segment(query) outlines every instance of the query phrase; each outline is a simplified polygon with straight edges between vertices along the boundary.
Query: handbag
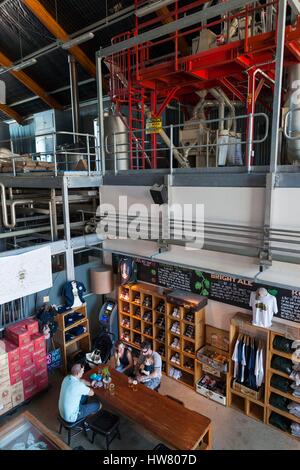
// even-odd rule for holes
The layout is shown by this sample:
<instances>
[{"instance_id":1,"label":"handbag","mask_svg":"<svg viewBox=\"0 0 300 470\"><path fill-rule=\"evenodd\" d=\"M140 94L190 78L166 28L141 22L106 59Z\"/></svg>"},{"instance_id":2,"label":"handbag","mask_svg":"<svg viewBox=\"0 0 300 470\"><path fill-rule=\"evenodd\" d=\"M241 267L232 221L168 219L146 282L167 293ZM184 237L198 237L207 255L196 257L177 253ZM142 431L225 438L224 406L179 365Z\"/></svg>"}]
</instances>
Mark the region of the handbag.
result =
<instances>
[{"instance_id":1,"label":"handbag","mask_svg":"<svg viewBox=\"0 0 300 470\"><path fill-rule=\"evenodd\" d=\"M86 353L86 360L87 362L92 364L93 365L97 365L102 364L101 355L101 353L99 349L93 349L95 350L90 353Z\"/></svg>"}]
</instances>

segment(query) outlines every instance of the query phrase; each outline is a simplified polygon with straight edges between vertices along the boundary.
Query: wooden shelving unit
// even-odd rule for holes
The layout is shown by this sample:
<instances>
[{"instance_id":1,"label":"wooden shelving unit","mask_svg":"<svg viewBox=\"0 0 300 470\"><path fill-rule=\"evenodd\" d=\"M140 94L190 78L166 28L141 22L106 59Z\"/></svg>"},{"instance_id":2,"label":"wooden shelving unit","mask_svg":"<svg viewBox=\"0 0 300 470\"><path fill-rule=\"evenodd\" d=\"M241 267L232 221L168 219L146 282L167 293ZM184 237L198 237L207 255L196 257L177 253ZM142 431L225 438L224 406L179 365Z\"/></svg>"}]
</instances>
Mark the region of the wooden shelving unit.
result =
<instances>
[{"instance_id":1,"label":"wooden shelving unit","mask_svg":"<svg viewBox=\"0 0 300 470\"><path fill-rule=\"evenodd\" d=\"M56 316L56 320L58 324L58 329L54 336L54 341L55 345L61 348L63 364L62 367L63 374L67 374L67 362L68 356L78 350L85 352L90 352L91 348L90 332L89 327L89 321L87 315L87 311L86 304L67 311L63 313ZM82 334L77 336L73 339L68 341L66 339L65 334L77 326L82 326L86 328L86 332ZM75 312L83 314L83 318L75 322L68 326L65 326L66 317Z\"/></svg>"},{"instance_id":2,"label":"wooden shelving unit","mask_svg":"<svg viewBox=\"0 0 300 470\"><path fill-rule=\"evenodd\" d=\"M227 389L228 405L244 413L248 416L260 421L266 422L266 387L262 388L261 398L257 399L233 388L234 363L231 359L236 341L240 332L247 334L256 338L261 338L266 346L265 351L265 380L267 383L267 368L269 352L269 344L270 330L268 329L252 325L249 315L245 314L237 314L232 318L230 328L230 346L229 355L230 359L229 364L229 374L227 384Z\"/></svg>"},{"instance_id":3,"label":"wooden shelving unit","mask_svg":"<svg viewBox=\"0 0 300 470\"><path fill-rule=\"evenodd\" d=\"M199 379L200 370L200 366L196 359L196 352L204 343L205 329L205 313L204 309L195 312L193 321L186 320L186 316L190 309L182 307L178 307L180 315L179 324L180 329L177 335L170 332L171 325L176 319L171 317L175 305L168 303L166 295L170 290L162 289L148 284L140 283L132 285L119 286L118 304L119 308L119 324L120 338L129 345L140 350L140 344L145 340L150 340L153 350L157 352L161 355L163 364L163 370L168 376L171 367L178 369L182 375L179 381L193 388L197 379ZM180 364L172 363L171 358L177 351L180 356ZM176 335L178 337L179 346L178 350L171 347L171 343ZM186 334L187 327L194 329L194 337L190 338Z\"/></svg>"},{"instance_id":4,"label":"wooden shelving unit","mask_svg":"<svg viewBox=\"0 0 300 470\"><path fill-rule=\"evenodd\" d=\"M166 372L165 333L165 316L166 304L164 292L163 290L147 284L137 283L139 284L120 286L119 289L118 303L119 309L119 325L120 337L124 342L138 350L140 349L140 344L147 339L151 342L153 350L159 352L162 357L163 367L163 372ZM164 319L164 326L158 326L157 322L161 315ZM163 313L157 311L158 305L163 305L165 309ZM163 339L159 340L161 334Z\"/></svg>"},{"instance_id":5,"label":"wooden shelving unit","mask_svg":"<svg viewBox=\"0 0 300 470\"><path fill-rule=\"evenodd\" d=\"M272 393L296 402L300 404L300 398L295 397L290 393L284 392L271 385L271 380L274 374L278 375L292 382L288 374L276 369L271 366L273 356L276 355L292 361L292 353L283 352L274 348L273 343L275 337L280 336L293 340L300 339L300 327L294 327L286 326L282 324L274 323L270 329L262 328L252 325L249 316L242 314L238 314L231 320L230 335L230 357L232 357L233 349L239 332L248 333L253 336L257 337L265 334L266 349L265 386L261 399L257 400L251 397L246 396L242 393L232 388L233 372L233 361L231 360L229 369L230 379L228 382L228 388L229 406L230 406L243 412L248 416L264 422L274 428L281 431L299 441L299 438L292 436L290 431L286 432L270 423L270 417L272 413L277 413L290 421L290 423L294 422L300 424L300 419L292 414L274 406L270 402L270 397Z\"/></svg>"},{"instance_id":6,"label":"wooden shelving unit","mask_svg":"<svg viewBox=\"0 0 300 470\"><path fill-rule=\"evenodd\" d=\"M199 348L205 344L205 309L203 309L190 313L190 308L180 307L167 301L166 321L167 329L166 334L167 348L167 372L170 377L170 368L179 370L182 377L175 379L194 389L197 381L200 377L201 368L199 363L196 359L196 353ZM193 319L189 320L185 319L187 315L192 315ZM188 329L193 333L188 337ZM178 362L173 361L174 358L178 358ZM175 342L179 346L175 347ZM176 317L174 312L176 312Z\"/></svg>"},{"instance_id":7,"label":"wooden shelving unit","mask_svg":"<svg viewBox=\"0 0 300 470\"><path fill-rule=\"evenodd\" d=\"M285 392L271 385L271 380L274 375L278 375L286 379L288 379L291 384L293 383L288 374L276 369L271 366L273 357L275 356L279 356L285 359L292 361L292 353L287 353L274 348L273 343L276 336L280 336L286 338L295 340L296 339L300 339L300 329L295 327L292 331L290 327L288 334L286 331L278 331L278 329L275 331L270 331L270 352L268 360L268 374L267 381L268 379L267 394L267 410L266 419L268 424L273 425L269 422L272 411L290 420L291 424L293 422L300 424L300 418L299 418L292 414L276 407L271 405L270 400L271 394L275 394L300 404L300 397L295 397L290 393ZM294 436L289 432L285 434L287 434L299 441L300 439Z\"/></svg>"}]
</instances>

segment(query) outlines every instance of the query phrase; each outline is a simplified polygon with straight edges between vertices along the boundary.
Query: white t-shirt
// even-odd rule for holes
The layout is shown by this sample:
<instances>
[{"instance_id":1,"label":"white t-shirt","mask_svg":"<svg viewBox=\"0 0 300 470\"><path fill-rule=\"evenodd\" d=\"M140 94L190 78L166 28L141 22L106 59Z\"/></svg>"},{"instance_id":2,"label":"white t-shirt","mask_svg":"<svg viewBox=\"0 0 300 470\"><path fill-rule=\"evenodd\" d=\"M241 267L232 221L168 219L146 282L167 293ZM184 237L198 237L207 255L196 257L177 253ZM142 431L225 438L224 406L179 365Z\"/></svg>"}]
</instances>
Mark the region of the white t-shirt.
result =
<instances>
[{"instance_id":1,"label":"white t-shirt","mask_svg":"<svg viewBox=\"0 0 300 470\"><path fill-rule=\"evenodd\" d=\"M75 422L78 416L81 398L84 395L89 395L90 388L77 378L71 375L67 375L64 379L61 386L59 401L59 408L60 416L65 420L69 422Z\"/></svg>"},{"instance_id":2,"label":"white t-shirt","mask_svg":"<svg viewBox=\"0 0 300 470\"><path fill-rule=\"evenodd\" d=\"M256 300L256 292L251 292L249 305L252 307L253 315L253 325L259 326L267 328L271 327L273 315L277 313L278 311L276 297L275 297L268 293L266 296Z\"/></svg>"}]
</instances>

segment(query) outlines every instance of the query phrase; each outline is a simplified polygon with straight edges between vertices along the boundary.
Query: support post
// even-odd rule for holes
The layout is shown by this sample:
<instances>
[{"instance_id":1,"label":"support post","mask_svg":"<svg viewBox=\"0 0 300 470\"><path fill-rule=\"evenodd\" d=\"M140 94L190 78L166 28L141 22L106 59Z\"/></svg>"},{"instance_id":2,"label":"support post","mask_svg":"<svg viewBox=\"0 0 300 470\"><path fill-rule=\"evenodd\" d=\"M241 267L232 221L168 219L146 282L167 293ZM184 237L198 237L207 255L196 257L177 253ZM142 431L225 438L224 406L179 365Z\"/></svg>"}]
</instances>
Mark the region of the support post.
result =
<instances>
[{"instance_id":1,"label":"support post","mask_svg":"<svg viewBox=\"0 0 300 470\"><path fill-rule=\"evenodd\" d=\"M78 143L79 123L80 115L79 100L78 83L77 70L77 66L75 58L71 55L69 55L68 58L69 67L70 83L71 102L72 120L72 126L74 135L73 136L73 142Z\"/></svg>"},{"instance_id":2,"label":"support post","mask_svg":"<svg viewBox=\"0 0 300 470\"><path fill-rule=\"evenodd\" d=\"M101 55L97 55L97 78L98 100L98 135L100 151L101 167L102 175L105 176L105 158L104 135L104 120L103 97L102 73L102 60L100 56Z\"/></svg>"},{"instance_id":3,"label":"support post","mask_svg":"<svg viewBox=\"0 0 300 470\"><path fill-rule=\"evenodd\" d=\"M275 78L272 127L271 140L270 169L266 180L265 203L264 228L264 249L261 258L261 271L272 262L270 250L270 229L272 226L272 219L274 191L278 161L279 141L279 131L281 106L282 86L283 72L284 54L285 40L286 22L287 0L280 0L279 5L277 31L276 69Z\"/></svg>"},{"instance_id":4,"label":"support post","mask_svg":"<svg viewBox=\"0 0 300 470\"><path fill-rule=\"evenodd\" d=\"M69 208L68 189L68 177L63 177L62 195L63 201L63 207L64 229L64 233L66 244L66 252L65 257L67 281L71 281L75 279L74 256L72 247L71 242L70 216Z\"/></svg>"}]
</instances>

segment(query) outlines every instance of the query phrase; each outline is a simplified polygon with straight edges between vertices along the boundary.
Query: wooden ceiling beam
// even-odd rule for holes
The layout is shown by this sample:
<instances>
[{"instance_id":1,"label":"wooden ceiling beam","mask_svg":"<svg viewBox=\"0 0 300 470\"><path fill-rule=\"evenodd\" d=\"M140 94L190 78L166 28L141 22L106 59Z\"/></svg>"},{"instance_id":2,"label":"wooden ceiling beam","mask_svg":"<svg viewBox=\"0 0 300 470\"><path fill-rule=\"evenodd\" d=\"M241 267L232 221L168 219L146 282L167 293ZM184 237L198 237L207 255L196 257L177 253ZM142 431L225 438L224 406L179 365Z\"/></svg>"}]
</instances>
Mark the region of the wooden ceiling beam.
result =
<instances>
[{"instance_id":1,"label":"wooden ceiling beam","mask_svg":"<svg viewBox=\"0 0 300 470\"><path fill-rule=\"evenodd\" d=\"M9 70L10 74L12 75L26 87L36 95L40 97L44 102L52 108L58 109L62 109L62 107L55 98L49 96L45 90L36 82L23 71L19 71ZM4 53L0 52L0 65L4 67L12 67L13 63Z\"/></svg>"},{"instance_id":2,"label":"wooden ceiling beam","mask_svg":"<svg viewBox=\"0 0 300 470\"><path fill-rule=\"evenodd\" d=\"M14 119L15 120L20 124L22 123L23 119L24 118L20 115L14 110L7 105L2 103L0 103L0 111L10 118Z\"/></svg>"},{"instance_id":3,"label":"wooden ceiling beam","mask_svg":"<svg viewBox=\"0 0 300 470\"><path fill-rule=\"evenodd\" d=\"M39 0L22 0L22 2L36 17L53 35L54 37L63 42L67 42L71 40L69 36L66 32L53 17L44 7ZM79 46L75 46L69 49L69 53L73 55L74 57L86 71L90 75L93 77L96 77L96 66L82 50Z\"/></svg>"}]
</instances>

